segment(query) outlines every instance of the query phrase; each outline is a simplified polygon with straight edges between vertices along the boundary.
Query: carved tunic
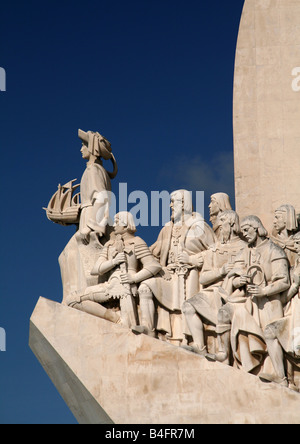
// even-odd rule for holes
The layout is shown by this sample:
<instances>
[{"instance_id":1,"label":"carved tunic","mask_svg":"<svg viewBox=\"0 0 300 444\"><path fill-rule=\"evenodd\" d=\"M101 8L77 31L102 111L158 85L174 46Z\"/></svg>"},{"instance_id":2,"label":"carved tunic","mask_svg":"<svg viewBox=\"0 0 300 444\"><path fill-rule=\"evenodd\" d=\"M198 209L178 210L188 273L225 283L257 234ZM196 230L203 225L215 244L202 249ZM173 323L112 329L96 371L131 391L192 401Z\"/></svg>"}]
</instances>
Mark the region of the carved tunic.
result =
<instances>
[{"instance_id":1,"label":"carved tunic","mask_svg":"<svg viewBox=\"0 0 300 444\"><path fill-rule=\"evenodd\" d=\"M161 267L150 251L146 243L138 236L127 235L123 237L124 246L123 249L126 257L127 267L127 272L132 274L136 273L142 269L148 270L149 276L154 276L157 272L161 270ZM118 252L117 240L111 240L106 243L101 252L95 267L99 269L101 275L101 265L107 261L114 259ZM120 264L108 273L108 277L120 269Z\"/></svg>"},{"instance_id":2,"label":"carved tunic","mask_svg":"<svg viewBox=\"0 0 300 444\"><path fill-rule=\"evenodd\" d=\"M83 174L80 185L81 207L80 224L79 228L89 227L92 230L97 232L104 233L106 224L105 223L109 216L109 209L108 200L105 204L106 193L99 199L99 193L109 191L111 191L111 183L107 172L102 165L98 163L94 163L87 166Z\"/></svg>"},{"instance_id":3,"label":"carved tunic","mask_svg":"<svg viewBox=\"0 0 300 444\"><path fill-rule=\"evenodd\" d=\"M248 305L247 307L250 311L250 303L251 305L252 315L255 319L258 325L263 328L271 322L283 316L283 297L282 293L288 289L290 284L289 273L289 266L286 254L280 247L275 244L271 240L267 239L255 248L246 247L236 259L235 263L237 267L242 269L246 274L250 266L254 265L258 265L262 268L265 278L265 282L261 284L263 285L266 296L263 297L247 298Z\"/></svg>"},{"instance_id":4,"label":"carved tunic","mask_svg":"<svg viewBox=\"0 0 300 444\"><path fill-rule=\"evenodd\" d=\"M185 321L182 317L181 309L184 300L189 298L199 291L199 271L202 264L202 255L215 241L214 233L210 227L205 222L200 214L193 213L193 217L187 218L180 229L174 229L174 222L169 222L161 231L156 242L150 249L163 268L163 271L155 277L144 282L149 287L159 303L157 330L166 332L170 339L181 340L184 338L184 334L189 334ZM193 265L180 264L177 261L178 250L186 252L193 261Z\"/></svg>"},{"instance_id":5,"label":"carved tunic","mask_svg":"<svg viewBox=\"0 0 300 444\"><path fill-rule=\"evenodd\" d=\"M231 345L234 357L238 367L243 367L244 370L249 372L261 364L262 360L266 353L265 334L266 327L271 323L283 317L284 292L288 289L290 284L289 273L289 265L287 257L284 251L270 240L266 239L255 248L247 246L236 259L235 266L239 269L241 274L247 274L249 267L253 265L261 267L264 274L264 280L261 285L264 289L266 295L262 297L252 297L248 295L245 287L238 290L240 292L241 298L236 302L232 301L227 303L224 308L231 314L232 323L231 328Z\"/></svg>"},{"instance_id":6,"label":"carved tunic","mask_svg":"<svg viewBox=\"0 0 300 444\"><path fill-rule=\"evenodd\" d=\"M217 324L217 317L219 308L223 305L221 295L217 290L222 286L225 277L221 272L223 265L230 263L234 263L236 257L246 244L239 238L237 238L224 244L225 243L218 242L214 245L206 252L203 267L200 276L200 283L202 284L203 288L201 292L190 299L188 301L204 319L215 325Z\"/></svg>"},{"instance_id":7,"label":"carved tunic","mask_svg":"<svg viewBox=\"0 0 300 444\"><path fill-rule=\"evenodd\" d=\"M300 287L297 292L286 305L284 311L284 317L278 321L276 321L270 324L269 327L274 334L278 339L285 352L294 357L295 355L298 359L298 367L300 367ZM291 272L292 282L293 282L295 276L300 277L300 258L298 257L293 268Z\"/></svg>"},{"instance_id":8,"label":"carved tunic","mask_svg":"<svg viewBox=\"0 0 300 444\"><path fill-rule=\"evenodd\" d=\"M128 296L127 285L122 284L120 278L121 275L125 270L121 267L125 264L113 265L113 259L121 251L116 240L110 240L105 245L101 251L98 259L92 271L92 274L104 275L105 281L99 284L87 287L84 292L84 294L80 293L77 296L71 295L68 300L68 305L72 305L81 302L81 297L90 294L93 301L93 295L97 295L97 302L105 302L112 298L119 299ZM122 251L125 253L126 261L126 271L130 274L135 274L136 282L152 277L161 270L161 266L153 256L150 251L147 245L140 237L136 237L132 235L126 234L123 238L123 247ZM130 290L135 296L137 292L137 287L134 283ZM101 271L109 268L109 271Z\"/></svg>"},{"instance_id":9,"label":"carved tunic","mask_svg":"<svg viewBox=\"0 0 300 444\"><path fill-rule=\"evenodd\" d=\"M291 266L294 266L297 259L297 254L295 249L294 246L293 236L292 235L288 237L283 237L282 235L276 234L278 235L270 236L270 237L273 242L282 248L285 252L287 256Z\"/></svg>"}]
</instances>

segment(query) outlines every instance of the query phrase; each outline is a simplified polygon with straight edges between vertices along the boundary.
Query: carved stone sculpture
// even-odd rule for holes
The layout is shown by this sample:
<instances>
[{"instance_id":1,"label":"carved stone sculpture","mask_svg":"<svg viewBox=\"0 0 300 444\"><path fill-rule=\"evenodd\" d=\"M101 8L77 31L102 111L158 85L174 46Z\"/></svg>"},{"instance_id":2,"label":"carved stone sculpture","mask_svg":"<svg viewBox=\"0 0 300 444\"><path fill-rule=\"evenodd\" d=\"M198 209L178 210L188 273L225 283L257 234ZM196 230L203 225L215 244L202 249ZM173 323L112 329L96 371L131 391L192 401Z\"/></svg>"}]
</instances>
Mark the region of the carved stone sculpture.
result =
<instances>
[{"instance_id":1,"label":"carved stone sculpture","mask_svg":"<svg viewBox=\"0 0 300 444\"><path fill-rule=\"evenodd\" d=\"M235 258L239 252L246 244L239 236L240 232L239 219L238 215L232 210L225 210L219 214L216 223L219 228L219 233L220 239L212 246L208 250L205 255L204 262L200 276L200 282L202 286L202 291L186 301L183 305L183 311L193 338L193 345L189 348L199 354L207 355L207 346L204 339L204 324L209 328L215 330L217 322L218 311L222 307L223 303L224 280L229 271L233 268Z\"/></svg>"},{"instance_id":2,"label":"carved stone sculpture","mask_svg":"<svg viewBox=\"0 0 300 444\"><path fill-rule=\"evenodd\" d=\"M199 291L199 271L203 264L202 254L216 240L213 231L206 223L201 215L193 212L190 193L185 190L176 190L171 195L171 220L161 231L156 242L150 248L153 254L159 261L164 270L159 275L142 283L139 290L141 309L141 327L136 331L154 332L155 329L165 335L167 340L177 345L181 344L190 333L186 327L181 311L184 301ZM158 305L158 320L155 326L153 294Z\"/></svg>"},{"instance_id":3,"label":"carved stone sculpture","mask_svg":"<svg viewBox=\"0 0 300 444\"><path fill-rule=\"evenodd\" d=\"M266 374L272 374L272 380L287 386L287 381L284 366L282 349L277 339L269 332L268 326L271 322L283 317L284 293L290 286L288 258L283 250L267 238L267 232L257 216L248 216L242 220L241 225L242 233L248 244L236 258L234 268L228 275L231 280L232 290L225 305L219 310L218 319L218 330L222 332L224 349L220 352L220 361L229 353L229 337L236 366L250 372L255 370L260 372L262 378L267 379ZM267 352L272 362L272 372L267 371L269 361L265 358ZM261 369L263 363L266 367Z\"/></svg>"},{"instance_id":4,"label":"carved stone sculpture","mask_svg":"<svg viewBox=\"0 0 300 444\"><path fill-rule=\"evenodd\" d=\"M219 239L219 222L218 215L223 211L232 209L229 196L225 193L219 192L221 193L216 193L212 195L211 196L211 201L209 205L210 216L210 220L213 229L217 238Z\"/></svg>"},{"instance_id":5,"label":"carved stone sculpture","mask_svg":"<svg viewBox=\"0 0 300 444\"><path fill-rule=\"evenodd\" d=\"M68 297L67 304L75 308L125 326L130 327L134 326L138 323L136 298L138 289L137 285L144 280L154 276L161 270L161 266L154 258L145 242L140 238L135 236L136 229L132 215L127 212L120 212L115 217L114 230L109 241L107 241L100 252L99 257L91 271L91 275L99 275L105 277L105 282L92 286L87 287L83 292L75 292Z\"/></svg>"},{"instance_id":6,"label":"carved stone sculpture","mask_svg":"<svg viewBox=\"0 0 300 444\"><path fill-rule=\"evenodd\" d=\"M297 257L296 251L294 247L293 235L298 229L298 224L296 212L293 206L286 204L287 205L282 205L276 209L273 222L274 230L271 236L271 239L282 248L284 249L290 262L291 266L293 266Z\"/></svg>"},{"instance_id":7,"label":"carved stone sculpture","mask_svg":"<svg viewBox=\"0 0 300 444\"><path fill-rule=\"evenodd\" d=\"M82 142L82 146L81 151L83 159L87 160L87 165L81 180L80 188L81 200L81 210L79 228L79 233L84 242L88 244L89 234L93 231L97 233L101 236L106 232L107 223L109 218L109 200L107 191L111 191L111 184L110 179L113 179L117 173L117 165L111 149L111 144L103 137L100 134L89 131L86 133L80 129L78 134ZM112 173L106 171L102 164L101 158L107 160L111 159L114 169Z\"/></svg>"},{"instance_id":8,"label":"carved stone sculpture","mask_svg":"<svg viewBox=\"0 0 300 444\"><path fill-rule=\"evenodd\" d=\"M51 198L48 204L47 208L45 208L48 219L52 221L61 225L68 225L79 224L79 218L81 205L79 199L79 193L74 195L74 191L81 185L73 183L78 179L74 179L67 183L62 186L59 184L57 190Z\"/></svg>"},{"instance_id":9,"label":"carved stone sculpture","mask_svg":"<svg viewBox=\"0 0 300 444\"><path fill-rule=\"evenodd\" d=\"M117 165L109 142L97 132L78 130L82 144L81 153L87 164L79 185L72 180L59 187L50 200L46 212L49 219L62 225L75 225L77 230L59 257L63 286L63 304L58 304L41 298L31 319L30 345L79 418L101 422L132 423L189 421L202 422L277 422L282 421L299 423L300 394L286 390L300 391L300 270L299 129L300 103L293 76L299 57L299 11L298 0L245 0L236 54L233 117L234 123L235 213L232 209L228 194L214 193L209 204L211 229L201 215L193 212L190 193L179 189L171 195L172 216L150 248L136 235L132 216L125 212L116 214L114 228L108 225L111 181L117 175ZM104 168L102 160L110 160L114 166L111 173ZM271 382L267 388L262 382ZM74 193L80 185L80 193ZM132 333L147 333L140 336Z\"/></svg>"},{"instance_id":10,"label":"carved stone sculpture","mask_svg":"<svg viewBox=\"0 0 300 444\"><path fill-rule=\"evenodd\" d=\"M288 379L290 388L294 390L300 387L300 231L293 236L294 246L297 256L294 267L291 270L291 285L286 295L286 305L284 309L284 317L268 325L269 334L276 338L277 338L285 353Z\"/></svg>"},{"instance_id":11,"label":"carved stone sculpture","mask_svg":"<svg viewBox=\"0 0 300 444\"><path fill-rule=\"evenodd\" d=\"M101 277L97 276L92 276L90 272L99 255L99 252L104 244L108 239L111 228L108 224L109 216L109 209L111 185L111 180L117 175L117 166L115 158L112 152L110 143L103 137L99 133L90 131L86 132L79 129L78 134L82 144L81 150L82 158L87 161L86 168L81 178L80 187L80 210L78 218L75 222L77 230L61 254L59 258L63 287L63 302L67 301L74 292L82 292L86 287L97 284L101 282ZM103 167L102 159L111 160L113 165L113 171L109 172Z\"/></svg>"}]
</instances>

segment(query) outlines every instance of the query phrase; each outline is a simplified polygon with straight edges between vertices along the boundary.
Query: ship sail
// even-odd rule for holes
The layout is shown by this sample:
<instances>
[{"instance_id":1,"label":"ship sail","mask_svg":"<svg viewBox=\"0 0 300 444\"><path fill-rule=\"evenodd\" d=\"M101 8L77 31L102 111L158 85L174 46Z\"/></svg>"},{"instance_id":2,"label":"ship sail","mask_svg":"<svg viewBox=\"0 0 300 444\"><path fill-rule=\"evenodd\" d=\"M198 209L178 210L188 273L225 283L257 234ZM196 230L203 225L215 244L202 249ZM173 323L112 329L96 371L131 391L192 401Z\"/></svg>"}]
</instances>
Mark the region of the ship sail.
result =
<instances>
[{"instance_id":1,"label":"ship sail","mask_svg":"<svg viewBox=\"0 0 300 444\"><path fill-rule=\"evenodd\" d=\"M72 198L74 190L80 186L80 184L73 186L73 181L74 183L76 179L69 182L62 187L63 191L63 193L61 199L61 211L63 212L68 208L72 206Z\"/></svg>"}]
</instances>

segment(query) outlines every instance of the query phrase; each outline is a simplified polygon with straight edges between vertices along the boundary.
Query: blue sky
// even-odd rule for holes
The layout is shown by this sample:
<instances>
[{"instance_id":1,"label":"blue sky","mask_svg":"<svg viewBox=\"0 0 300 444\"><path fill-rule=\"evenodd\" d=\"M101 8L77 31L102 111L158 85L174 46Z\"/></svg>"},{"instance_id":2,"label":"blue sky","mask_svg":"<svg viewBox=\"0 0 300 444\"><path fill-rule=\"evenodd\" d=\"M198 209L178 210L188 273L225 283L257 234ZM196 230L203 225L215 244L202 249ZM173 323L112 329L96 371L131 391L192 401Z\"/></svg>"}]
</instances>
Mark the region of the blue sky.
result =
<instances>
[{"instance_id":1,"label":"blue sky","mask_svg":"<svg viewBox=\"0 0 300 444\"><path fill-rule=\"evenodd\" d=\"M7 351L0 354L0 424L77 423L28 346L29 319L39 296L61 302L62 294L58 257L74 231L73 227L62 227L48 221L43 210L58 184L74 178L80 179L85 167L79 150L81 145L77 135L78 129L98 131L110 141L119 166L119 173L111 185L117 194L119 183L127 183L128 191L141 190L149 195L151 191L173 190L181 188L205 191L205 220L209 220L208 209L209 197L213 192L228 192L234 205L232 118L232 95L235 49L243 0L233 2L193 0L87 0L83 2L65 0L57 1L10 1L1 4L0 29L0 66L6 70L6 92L0 92L1 196L1 242L2 250L0 327L5 328L7 337ZM160 227L141 227L137 233L150 245L156 240Z\"/></svg>"}]
</instances>

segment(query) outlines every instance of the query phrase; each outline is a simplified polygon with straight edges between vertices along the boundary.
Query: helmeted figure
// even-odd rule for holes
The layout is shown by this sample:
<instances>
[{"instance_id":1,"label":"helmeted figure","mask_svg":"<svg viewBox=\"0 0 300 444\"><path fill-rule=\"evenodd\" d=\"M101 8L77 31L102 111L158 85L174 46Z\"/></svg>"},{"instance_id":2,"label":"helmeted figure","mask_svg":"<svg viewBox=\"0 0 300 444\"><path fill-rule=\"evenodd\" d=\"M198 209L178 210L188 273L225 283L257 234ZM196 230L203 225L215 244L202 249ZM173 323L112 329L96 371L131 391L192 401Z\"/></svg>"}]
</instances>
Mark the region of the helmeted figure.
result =
<instances>
[{"instance_id":1,"label":"helmeted figure","mask_svg":"<svg viewBox=\"0 0 300 444\"><path fill-rule=\"evenodd\" d=\"M161 270L161 266L153 256L145 242L139 237L134 235L136 229L132 214L125 212L120 212L115 216L114 231L109 241L105 243L104 247L100 252L99 257L91 271L91 275L99 275L105 277L104 282L86 288L82 291L75 292L67 299L67 304L75 308L109 320L113 322L119 322L128 327L134 326L138 323L136 298L139 283L144 280L155 275Z\"/></svg>"}]
</instances>

